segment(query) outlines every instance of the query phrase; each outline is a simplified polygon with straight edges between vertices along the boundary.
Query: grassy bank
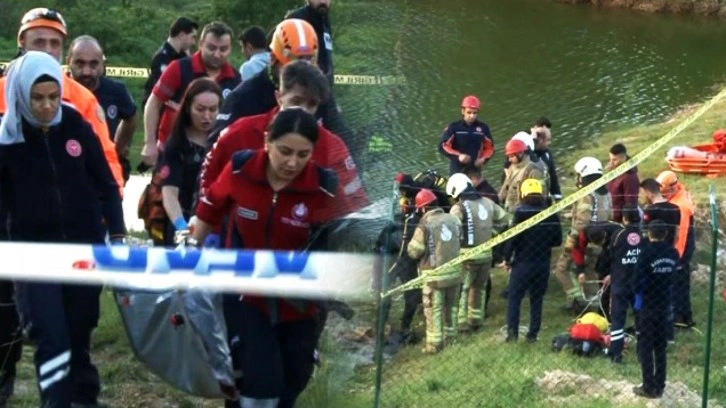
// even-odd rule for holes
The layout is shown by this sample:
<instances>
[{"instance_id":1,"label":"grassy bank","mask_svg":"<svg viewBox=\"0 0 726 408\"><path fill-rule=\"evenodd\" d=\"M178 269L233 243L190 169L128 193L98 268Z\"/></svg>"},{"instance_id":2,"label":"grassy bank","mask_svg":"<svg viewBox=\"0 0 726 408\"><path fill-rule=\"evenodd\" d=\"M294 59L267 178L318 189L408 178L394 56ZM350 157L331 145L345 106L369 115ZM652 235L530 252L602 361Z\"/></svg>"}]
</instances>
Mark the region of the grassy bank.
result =
<instances>
[{"instance_id":1,"label":"grassy bank","mask_svg":"<svg viewBox=\"0 0 726 408\"><path fill-rule=\"evenodd\" d=\"M668 394L658 405L649 405L633 396L629 389L640 382L640 368L633 352L626 352L626 364L614 367L604 358L587 359L550 351L550 342L554 336L565 331L573 321L573 317L561 309L566 299L557 280L551 277L545 303L543 329L538 344L504 344L502 330L505 325L506 301L495 295L490 305L491 314L482 333L463 338L439 355L423 357L417 347L408 347L384 365L382 400L383 407L434 407L452 403L464 407L509 407L513 406L544 407L557 406L592 407L699 406L703 380L706 311L708 299L706 273L694 273L692 292L694 316L700 330L678 333L676 346L669 349ZM609 131L593 140L584 141L570 153L557 157L563 183L570 192L574 190L572 168L576 160L583 156L592 155L606 162L608 147L617 142L624 143L632 155L637 153L664 135L699 107L691 106L681 110L665 123ZM725 126L726 101L721 101L664 147L639 165L640 178L653 177L668 167L664 159L669 146L708 143L714 129ZM700 216L697 230L698 250L696 258L701 265L708 262L711 241L708 220L708 187L715 182L719 198L724 196L722 180L693 175L681 175L683 180L698 202ZM726 333L722 324L726 316L726 307L718 295L714 310L714 332L711 365L710 398L726 405L726 349L719 345L726 344ZM374 370L372 366L359 370L350 386L351 394L348 406L368 407L372 403L371 388ZM503 270L494 270L496 293L504 285L506 278ZM562 377L557 385L557 370L578 375L587 375L593 379ZM528 306L525 300L522 309L522 323L527 324ZM418 330L421 335L424 329L420 323ZM719 294L724 287L716 287Z\"/></svg>"},{"instance_id":2,"label":"grassy bank","mask_svg":"<svg viewBox=\"0 0 726 408\"><path fill-rule=\"evenodd\" d=\"M692 15L717 16L720 18L726 18L726 3L722 0L556 0L556 2L574 4L588 4L600 7L619 8L625 8L640 12L651 13L665 13L683 15Z\"/></svg>"}]
</instances>

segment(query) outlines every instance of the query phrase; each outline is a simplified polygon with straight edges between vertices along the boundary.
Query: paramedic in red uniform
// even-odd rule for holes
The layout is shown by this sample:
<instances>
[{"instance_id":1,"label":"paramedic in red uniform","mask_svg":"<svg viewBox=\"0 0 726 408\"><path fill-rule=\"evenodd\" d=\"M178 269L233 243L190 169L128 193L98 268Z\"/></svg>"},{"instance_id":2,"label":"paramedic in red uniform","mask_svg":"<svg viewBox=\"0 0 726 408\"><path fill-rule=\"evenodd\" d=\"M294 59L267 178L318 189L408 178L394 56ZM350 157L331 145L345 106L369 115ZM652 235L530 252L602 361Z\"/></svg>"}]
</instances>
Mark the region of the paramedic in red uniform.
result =
<instances>
[{"instance_id":1,"label":"paramedic in red uniform","mask_svg":"<svg viewBox=\"0 0 726 408\"><path fill-rule=\"evenodd\" d=\"M334 171L319 166L312 158L321 131L313 115L300 108L290 108L280 112L269 127L263 149L238 151L232 157L198 204L196 212L197 220L192 237L203 243L208 233L228 215L226 248L287 250L317 249L307 247L317 227L331 219L329 210L337 187L337 177ZM308 300L263 296L249 294L225 296L225 312L233 363L244 374L239 389L241 407L293 407L297 398L310 380L313 370L313 355L319 336L317 321L320 310L316 304Z\"/></svg>"},{"instance_id":2,"label":"paramedic in red uniform","mask_svg":"<svg viewBox=\"0 0 726 408\"><path fill-rule=\"evenodd\" d=\"M166 141L172 128L174 119L178 111L180 101L189 83L196 78L207 76L215 80L222 90L223 97L227 96L241 81L240 73L227 61L232 48L233 31L229 26L221 22L214 22L205 26L202 31L200 43L200 50L189 57L173 61L162 74L155 86L144 109L144 145L141 153L143 162L152 167L156 162L159 147L163 149L163 145Z\"/></svg>"},{"instance_id":3,"label":"paramedic in red uniform","mask_svg":"<svg viewBox=\"0 0 726 408\"><path fill-rule=\"evenodd\" d=\"M329 90L327 80L318 67L303 61L294 61L287 64L281 72L280 91L276 91L279 106L262 115L241 118L225 129L205 159L200 177L200 197L204 197L208 192L208 188L215 180L234 152L244 149L257 149L263 147L267 128L275 116L289 107L298 106L310 113L314 113L321 102L326 100ZM313 160L322 166L332 168L340 179L337 193L335 218L358 210L368 205L369 201L356 169L356 165L343 141L338 137L321 126L319 130L320 136L313 153Z\"/></svg>"}]
</instances>

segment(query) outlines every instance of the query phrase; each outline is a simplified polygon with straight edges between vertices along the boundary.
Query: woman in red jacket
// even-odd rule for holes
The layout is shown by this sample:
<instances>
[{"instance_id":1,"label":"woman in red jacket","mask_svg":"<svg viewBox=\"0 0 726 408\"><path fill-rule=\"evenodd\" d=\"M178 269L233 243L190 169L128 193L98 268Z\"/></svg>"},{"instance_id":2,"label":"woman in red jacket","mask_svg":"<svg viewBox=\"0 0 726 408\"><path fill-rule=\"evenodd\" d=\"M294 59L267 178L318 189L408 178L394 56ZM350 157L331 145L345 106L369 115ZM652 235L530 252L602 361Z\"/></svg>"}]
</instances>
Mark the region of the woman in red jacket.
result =
<instances>
[{"instance_id":1,"label":"woman in red jacket","mask_svg":"<svg viewBox=\"0 0 726 408\"><path fill-rule=\"evenodd\" d=\"M319 134L317 123L313 116L299 108L290 108L280 112L271 124L267 134L264 149L239 151L235 154L197 207L193 237L199 242L228 215L229 221L225 243L226 248L289 250L302 250L308 246L316 227L329 220L331 200L337 187L337 178L334 171L319 167L310 159ZM313 372L313 356L318 338L316 323L320 310L310 301L265 297L248 293L241 295L229 295L225 300L225 317L229 334L231 352L235 367L243 372L242 384L238 384L242 407L293 407L296 399L306 386Z\"/></svg>"}]
</instances>

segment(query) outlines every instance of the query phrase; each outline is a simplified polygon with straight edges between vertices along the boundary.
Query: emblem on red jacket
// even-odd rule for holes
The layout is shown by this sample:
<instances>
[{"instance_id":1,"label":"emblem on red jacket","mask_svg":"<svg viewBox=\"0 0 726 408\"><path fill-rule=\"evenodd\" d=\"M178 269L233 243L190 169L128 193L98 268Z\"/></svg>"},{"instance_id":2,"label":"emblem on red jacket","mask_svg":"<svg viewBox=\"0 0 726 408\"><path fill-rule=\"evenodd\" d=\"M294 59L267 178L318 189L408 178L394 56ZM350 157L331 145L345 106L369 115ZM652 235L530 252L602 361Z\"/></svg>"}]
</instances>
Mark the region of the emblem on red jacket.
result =
<instances>
[{"instance_id":1,"label":"emblem on red jacket","mask_svg":"<svg viewBox=\"0 0 726 408\"><path fill-rule=\"evenodd\" d=\"M294 219L298 220L302 220L306 218L308 214L308 210L304 203L299 203L292 208L292 215Z\"/></svg>"}]
</instances>

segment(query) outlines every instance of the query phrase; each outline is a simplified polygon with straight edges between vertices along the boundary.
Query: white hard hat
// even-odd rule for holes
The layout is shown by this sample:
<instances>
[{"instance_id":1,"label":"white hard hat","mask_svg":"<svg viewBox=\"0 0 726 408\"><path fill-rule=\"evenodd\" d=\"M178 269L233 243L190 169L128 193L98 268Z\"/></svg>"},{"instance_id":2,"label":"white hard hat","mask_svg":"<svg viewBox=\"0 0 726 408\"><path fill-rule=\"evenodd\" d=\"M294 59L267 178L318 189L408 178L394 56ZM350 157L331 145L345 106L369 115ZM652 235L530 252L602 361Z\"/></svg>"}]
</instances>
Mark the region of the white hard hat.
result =
<instances>
[{"instance_id":1,"label":"white hard hat","mask_svg":"<svg viewBox=\"0 0 726 408\"><path fill-rule=\"evenodd\" d=\"M469 177L462 173L454 173L449 179L446 186L446 191L449 196L456 198L468 187L473 185L473 184Z\"/></svg>"},{"instance_id":2,"label":"white hard hat","mask_svg":"<svg viewBox=\"0 0 726 408\"><path fill-rule=\"evenodd\" d=\"M601 162L597 159L593 157L588 156L582 158L577 161L574 167L576 173L578 173L581 177L585 177L589 175L598 174L603 174L603 168Z\"/></svg>"},{"instance_id":3,"label":"white hard hat","mask_svg":"<svg viewBox=\"0 0 726 408\"><path fill-rule=\"evenodd\" d=\"M530 150L534 151L535 145L532 135L522 131L521 131L517 133L512 137L512 140L519 140L525 143L525 144Z\"/></svg>"}]
</instances>

